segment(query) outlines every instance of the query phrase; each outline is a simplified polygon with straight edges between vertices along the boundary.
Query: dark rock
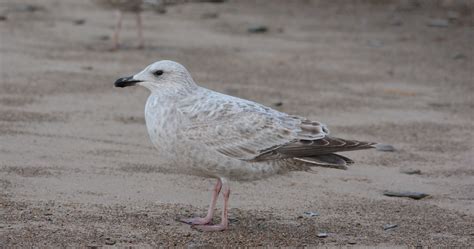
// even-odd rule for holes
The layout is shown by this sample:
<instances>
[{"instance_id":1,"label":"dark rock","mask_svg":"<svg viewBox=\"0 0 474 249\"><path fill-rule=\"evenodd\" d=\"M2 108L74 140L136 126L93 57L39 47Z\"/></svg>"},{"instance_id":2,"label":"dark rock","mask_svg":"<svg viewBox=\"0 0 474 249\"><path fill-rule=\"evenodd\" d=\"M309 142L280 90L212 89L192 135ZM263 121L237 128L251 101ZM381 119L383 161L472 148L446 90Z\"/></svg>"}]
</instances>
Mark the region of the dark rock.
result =
<instances>
[{"instance_id":1,"label":"dark rock","mask_svg":"<svg viewBox=\"0 0 474 249\"><path fill-rule=\"evenodd\" d=\"M427 25L431 27L435 27L444 28L449 26L449 21L446 19L432 19L427 22Z\"/></svg>"},{"instance_id":2,"label":"dark rock","mask_svg":"<svg viewBox=\"0 0 474 249\"><path fill-rule=\"evenodd\" d=\"M426 197L429 196L428 194L420 192L416 192L402 191L399 192L395 191L389 191L387 190L383 192L383 195L391 197L406 197L418 200Z\"/></svg>"},{"instance_id":3,"label":"dark rock","mask_svg":"<svg viewBox=\"0 0 474 249\"><path fill-rule=\"evenodd\" d=\"M89 71L93 70L93 67L91 66L84 66L82 67L81 68L81 69Z\"/></svg>"},{"instance_id":4,"label":"dark rock","mask_svg":"<svg viewBox=\"0 0 474 249\"><path fill-rule=\"evenodd\" d=\"M375 146L377 151L392 152L394 152L396 149L395 150L394 146L387 144L376 144Z\"/></svg>"},{"instance_id":5,"label":"dark rock","mask_svg":"<svg viewBox=\"0 0 474 249\"><path fill-rule=\"evenodd\" d=\"M14 11L21 12L33 12L40 11L44 10L44 8L40 6L31 4L20 4L16 6L15 5Z\"/></svg>"},{"instance_id":6,"label":"dark rock","mask_svg":"<svg viewBox=\"0 0 474 249\"><path fill-rule=\"evenodd\" d=\"M402 26L403 24L402 20L397 18L398 19L393 19L390 21L390 25L395 26Z\"/></svg>"},{"instance_id":7,"label":"dark rock","mask_svg":"<svg viewBox=\"0 0 474 249\"><path fill-rule=\"evenodd\" d=\"M410 175L415 175L413 174L421 175L421 170L417 169L404 169L406 170L401 170L401 174L402 173Z\"/></svg>"},{"instance_id":8,"label":"dark rock","mask_svg":"<svg viewBox=\"0 0 474 249\"><path fill-rule=\"evenodd\" d=\"M215 19L219 17L219 14L215 12L207 12L209 13L204 13L201 15L201 19Z\"/></svg>"},{"instance_id":9,"label":"dark rock","mask_svg":"<svg viewBox=\"0 0 474 249\"><path fill-rule=\"evenodd\" d=\"M76 19L78 20L74 20L73 23L76 25L81 25L85 24L86 20L84 19Z\"/></svg>"},{"instance_id":10,"label":"dark rock","mask_svg":"<svg viewBox=\"0 0 474 249\"><path fill-rule=\"evenodd\" d=\"M283 105L283 102L280 101L278 102L273 103L273 106L279 107Z\"/></svg>"},{"instance_id":11,"label":"dark rock","mask_svg":"<svg viewBox=\"0 0 474 249\"><path fill-rule=\"evenodd\" d=\"M0 21L6 21L7 20L7 16L4 15L0 15Z\"/></svg>"},{"instance_id":12,"label":"dark rock","mask_svg":"<svg viewBox=\"0 0 474 249\"><path fill-rule=\"evenodd\" d=\"M467 56L461 53L457 53L453 55L452 58L452 59L456 60L460 60L468 58L467 57Z\"/></svg>"},{"instance_id":13,"label":"dark rock","mask_svg":"<svg viewBox=\"0 0 474 249\"><path fill-rule=\"evenodd\" d=\"M251 27L246 30L250 33L266 33L268 31L268 27L266 26L261 25L257 26Z\"/></svg>"},{"instance_id":14,"label":"dark rock","mask_svg":"<svg viewBox=\"0 0 474 249\"><path fill-rule=\"evenodd\" d=\"M382 227L384 228L382 229L387 230L393 229L399 226L396 224L387 224Z\"/></svg>"},{"instance_id":15,"label":"dark rock","mask_svg":"<svg viewBox=\"0 0 474 249\"><path fill-rule=\"evenodd\" d=\"M460 14L458 12L454 11L448 11L447 14L448 19L453 20L459 19L460 18Z\"/></svg>"},{"instance_id":16,"label":"dark rock","mask_svg":"<svg viewBox=\"0 0 474 249\"><path fill-rule=\"evenodd\" d=\"M102 35L97 38L100 40L105 41L110 40L110 36L108 35Z\"/></svg>"},{"instance_id":17,"label":"dark rock","mask_svg":"<svg viewBox=\"0 0 474 249\"><path fill-rule=\"evenodd\" d=\"M116 241L112 239L108 238L106 238L105 243L107 245L115 245L116 243Z\"/></svg>"}]
</instances>

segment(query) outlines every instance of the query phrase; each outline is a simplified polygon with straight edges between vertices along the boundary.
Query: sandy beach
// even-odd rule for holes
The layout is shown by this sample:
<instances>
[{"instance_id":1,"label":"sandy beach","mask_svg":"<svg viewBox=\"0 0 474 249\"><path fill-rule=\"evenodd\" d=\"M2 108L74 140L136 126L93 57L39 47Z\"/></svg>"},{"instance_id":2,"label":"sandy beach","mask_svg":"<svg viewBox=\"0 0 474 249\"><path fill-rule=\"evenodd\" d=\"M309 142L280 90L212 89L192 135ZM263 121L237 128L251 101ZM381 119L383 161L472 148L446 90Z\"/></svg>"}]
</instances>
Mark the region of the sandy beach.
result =
<instances>
[{"instance_id":1,"label":"sandy beach","mask_svg":"<svg viewBox=\"0 0 474 249\"><path fill-rule=\"evenodd\" d=\"M408 8L362 1L358 4L330 4L325 1L229 1L220 4L200 3L171 6L165 15L144 12L145 49L137 49L134 16L125 15L122 37L123 49L110 51L114 12L97 7L92 1L54 0L23 1L1 0L0 7L0 248L23 247L167 247L278 246L301 247L329 246L372 247L472 247L474 243L474 48L474 17L470 11L424 6ZM134 74L152 62L164 59L178 61L187 67L198 84L216 91L252 100L288 113L324 122L335 136L394 145L394 152L371 150L342 153L357 162L347 170L314 167L314 172L294 172L255 182L231 182L230 227L228 231L212 233L199 232L176 219L205 214L214 180L172 173L173 166L157 157L146 130L143 109L149 91L141 87L115 88L112 84L117 78ZM383 196L384 190L425 192L430 195L420 200ZM247 29L266 26L267 32L251 33ZM420 170L414 174L405 174L411 170ZM447 20L443 24L432 20ZM316 217L304 212L316 212Z\"/></svg>"}]
</instances>

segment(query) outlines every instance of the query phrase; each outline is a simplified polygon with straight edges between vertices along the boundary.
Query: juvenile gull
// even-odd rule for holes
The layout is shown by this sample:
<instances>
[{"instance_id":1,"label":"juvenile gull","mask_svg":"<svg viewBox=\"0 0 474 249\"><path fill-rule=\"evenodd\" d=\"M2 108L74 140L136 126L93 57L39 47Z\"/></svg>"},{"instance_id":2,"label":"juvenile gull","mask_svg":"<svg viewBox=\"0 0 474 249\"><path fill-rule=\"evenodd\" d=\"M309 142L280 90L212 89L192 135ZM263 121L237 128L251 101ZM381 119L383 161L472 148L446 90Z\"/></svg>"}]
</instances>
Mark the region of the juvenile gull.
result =
<instances>
[{"instance_id":1,"label":"juvenile gull","mask_svg":"<svg viewBox=\"0 0 474 249\"><path fill-rule=\"evenodd\" d=\"M139 48L144 48L144 43L141 13L145 7L147 3L151 6L153 6L158 10L164 11L164 6L160 0L98 0L94 0L98 5L108 8L115 9L117 15L115 28L112 39L113 45L113 49L118 49L120 45L119 38L120 33L122 25L122 21L124 12L132 13L135 15L137 24L137 31L139 42Z\"/></svg>"},{"instance_id":2,"label":"juvenile gull","mask_svg":"<svg viewBox=\"0 0 474 249\"><path fill-rule=\"evenodd\" d=\"M158 151L160 157L171 162L181 173L213 178L217 179L207 215L203 218L191 218L182 220L200 230L207 231L218 231L228 228L228 203L230 192L228 180L256 180L291 171L305 171L314 166L319 166L343 169L354 162L350 159L333 153L338 152L373 148L375 143L363 142L332 137L324 124L301 117L283 113L257 103L220 93L198 86L184 66L176 62L164 60L153 63L137 74L119 79L114 83L116 87L139 85L146 87L151 91L145 106L145 117L147 129L152 142ZM221 223L212 226L211 222L219 193L223 194L224 204Z\"/></svg>"},{"instance_id":3,"label":"juvenile gull","mask_svg":"<svg viewBox=\"0 0 474 249\"><path fill-rule=\"evenodd\" d=\"M94 2L103 7L116 10L116 23L115 28L112 39L113 45L114 50L120 47L119 35L122 28L123 13L133 13L135 16L137 24L137 31L139 42L138 48L144 48L143 28L141 12L146 9L150 9L162 14L166 12L166 6L180 4L195 2L211 2L216 3L223 2L223 0L94 0Z\"/></svg>"}]
</instances>

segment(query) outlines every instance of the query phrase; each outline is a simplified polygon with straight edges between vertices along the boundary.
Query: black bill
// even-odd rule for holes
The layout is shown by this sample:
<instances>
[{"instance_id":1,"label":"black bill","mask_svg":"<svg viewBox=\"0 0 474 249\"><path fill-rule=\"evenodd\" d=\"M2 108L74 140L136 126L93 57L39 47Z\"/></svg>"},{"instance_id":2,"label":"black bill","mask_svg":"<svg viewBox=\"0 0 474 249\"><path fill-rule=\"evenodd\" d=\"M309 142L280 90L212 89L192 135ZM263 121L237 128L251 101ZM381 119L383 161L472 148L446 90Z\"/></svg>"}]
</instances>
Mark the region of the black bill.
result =
<instances>
[{"instance_id":1,"label":"black bill","mask_svg":"<svg viewBox=\"0 0 474 249\"><path fill-rule=\"evenodd\" d=\"M134 84L138 83L142 81L133 79L133 76L128 76L130 77L125 77L117 79L114 84L116 88L117 87L122 87L120 88L136 85Z\"/></svg>"}]
</instances>

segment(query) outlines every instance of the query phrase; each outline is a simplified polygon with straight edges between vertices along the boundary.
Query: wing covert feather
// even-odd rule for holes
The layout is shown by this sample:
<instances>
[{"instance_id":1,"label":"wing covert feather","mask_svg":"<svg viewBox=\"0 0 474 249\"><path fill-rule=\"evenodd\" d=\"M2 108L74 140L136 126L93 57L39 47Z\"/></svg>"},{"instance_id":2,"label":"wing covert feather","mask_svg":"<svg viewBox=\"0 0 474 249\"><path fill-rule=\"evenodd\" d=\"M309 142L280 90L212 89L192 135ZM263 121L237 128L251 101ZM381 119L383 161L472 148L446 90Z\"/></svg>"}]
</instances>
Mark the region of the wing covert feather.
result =
<instances>
[{"instance_id":1,"label":"wing covert feather","mask_svg":"<svg viewBox=\"0 0 474 249\"><path fill-rule=\"evenodd\" d=\"M325 126L318 122L311 121L295 116L291 116L252 102L231 97L217 103L213 102L194 101L195 105L182 106L178 109L188 119L189 123L187 127L183 132L182 137L193 141L197 141L202 143L209 148L215 150L224 155L241 160L254 160L262 155L286 145L290 144L303 139L311 141L324 138L329 132ZM289 156L280 155L281 159Z\"/></svg>"}]
</instances>

